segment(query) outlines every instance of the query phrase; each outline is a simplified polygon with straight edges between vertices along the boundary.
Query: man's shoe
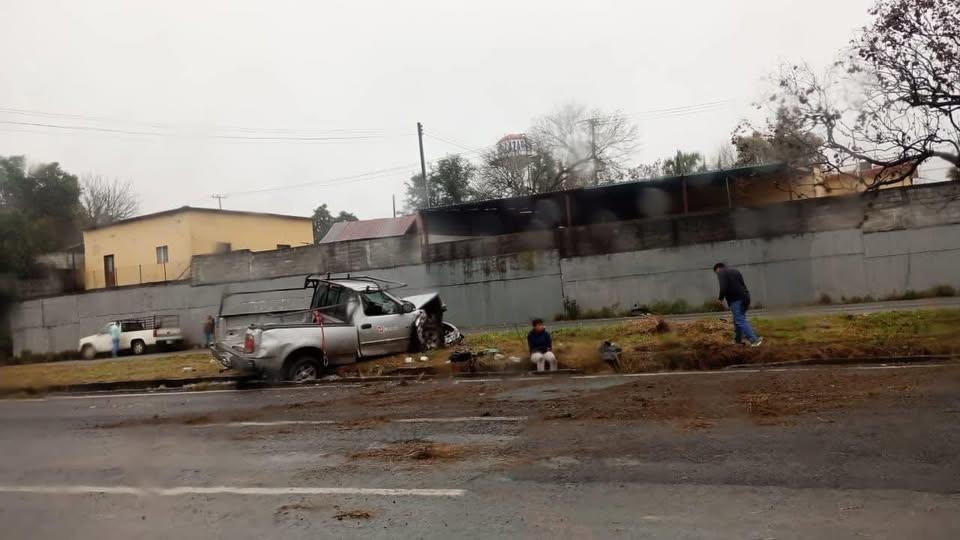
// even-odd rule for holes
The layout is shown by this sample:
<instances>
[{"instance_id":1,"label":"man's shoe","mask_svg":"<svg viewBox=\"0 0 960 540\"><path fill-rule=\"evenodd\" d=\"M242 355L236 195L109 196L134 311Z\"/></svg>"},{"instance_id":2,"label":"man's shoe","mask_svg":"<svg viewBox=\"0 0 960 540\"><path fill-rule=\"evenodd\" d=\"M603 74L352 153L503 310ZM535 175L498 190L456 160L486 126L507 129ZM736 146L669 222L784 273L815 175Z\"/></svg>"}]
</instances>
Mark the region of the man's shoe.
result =
<instances>
[{"instance_id":1,"label":"man's shoe","mask_svg":"<svg viewBox=\"0 0 960 540\"><path fill-rule=\"evenodd\" d=\"M762 344L763 340L762 337L758 337L757 340L751 343L751 347L758 347Z\"/></svg>"}]
</instances>

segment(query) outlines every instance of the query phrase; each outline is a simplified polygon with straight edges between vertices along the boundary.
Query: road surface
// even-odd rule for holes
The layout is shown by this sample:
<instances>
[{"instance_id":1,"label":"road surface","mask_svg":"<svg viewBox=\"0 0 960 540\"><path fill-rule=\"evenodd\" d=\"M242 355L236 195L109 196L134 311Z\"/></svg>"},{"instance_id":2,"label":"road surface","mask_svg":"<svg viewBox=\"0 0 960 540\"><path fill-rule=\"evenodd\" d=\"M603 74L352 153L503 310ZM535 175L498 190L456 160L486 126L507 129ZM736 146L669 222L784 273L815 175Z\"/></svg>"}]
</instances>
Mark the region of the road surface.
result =
<instances>
[{"instance_id":1,"label":"road surface","mask_svg":"<svg viewBox=\"0 0 960 540\"><path fill-rule=\"evenodd\" d=\"M960 538L960 364L899 367L838 368L456 381L447 380L284 389L100 396L57 396L0 403L0 537L5 538L491 538Z\"/></svg>"}]
</instances>

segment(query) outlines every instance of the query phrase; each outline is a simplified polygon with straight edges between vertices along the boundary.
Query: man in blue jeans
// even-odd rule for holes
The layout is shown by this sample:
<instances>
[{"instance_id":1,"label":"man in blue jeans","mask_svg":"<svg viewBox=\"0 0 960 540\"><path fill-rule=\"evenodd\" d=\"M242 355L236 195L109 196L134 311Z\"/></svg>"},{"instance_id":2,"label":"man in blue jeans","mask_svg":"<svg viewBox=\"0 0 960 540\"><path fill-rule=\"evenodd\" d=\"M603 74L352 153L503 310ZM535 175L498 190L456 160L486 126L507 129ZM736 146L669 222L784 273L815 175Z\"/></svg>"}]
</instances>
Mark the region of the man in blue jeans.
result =
<instances>
[{"instance_id":1,"label":"man in blue jeans","mask_svg":"<svg viewBox=\"0 0 960 540\"><path fill-rule=\"evenodd\" d=\"M714 271L718 278L720 291L719 296L720 301L726 301L732 313L735 332L735 340L736 344L742 344L745 337L752 347L760 346L763 340L756 335L747 319L746 314L750 305L750 295L741 273L735 269L727 267L721 262L714 265Z\"/></svg>"}]
</instances>

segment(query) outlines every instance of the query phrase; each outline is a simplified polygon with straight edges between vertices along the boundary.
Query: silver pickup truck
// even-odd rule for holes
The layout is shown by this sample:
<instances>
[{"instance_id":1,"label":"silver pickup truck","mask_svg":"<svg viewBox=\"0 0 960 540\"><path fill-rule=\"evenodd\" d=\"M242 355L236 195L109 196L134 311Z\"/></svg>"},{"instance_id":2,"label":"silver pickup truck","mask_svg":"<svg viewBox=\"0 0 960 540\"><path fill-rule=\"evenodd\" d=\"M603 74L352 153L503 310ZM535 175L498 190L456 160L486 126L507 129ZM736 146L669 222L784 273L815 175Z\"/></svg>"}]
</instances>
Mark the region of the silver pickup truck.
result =
<instances>
[{"instance_id":1,"label":"silver pickup truck","mask_svg":"<svg viewBox=\"0 0 960 540\"><path fill-rule=\"evenodd\" d=\"M317 379L327 367L351 363L363 358L434 348L443 345L442 315L445 308L437 293L398 298L388 291L403 284L362 276L338 278L308 276L299 296L294 289L229 294L233 307L227 310L222 302L212 353L224 367L261 374L270 378L303 381ZM279 293L292 293L295 299L283 298ZM304 308L297 301L310 304Z\"/></svg>"}]
</instances>

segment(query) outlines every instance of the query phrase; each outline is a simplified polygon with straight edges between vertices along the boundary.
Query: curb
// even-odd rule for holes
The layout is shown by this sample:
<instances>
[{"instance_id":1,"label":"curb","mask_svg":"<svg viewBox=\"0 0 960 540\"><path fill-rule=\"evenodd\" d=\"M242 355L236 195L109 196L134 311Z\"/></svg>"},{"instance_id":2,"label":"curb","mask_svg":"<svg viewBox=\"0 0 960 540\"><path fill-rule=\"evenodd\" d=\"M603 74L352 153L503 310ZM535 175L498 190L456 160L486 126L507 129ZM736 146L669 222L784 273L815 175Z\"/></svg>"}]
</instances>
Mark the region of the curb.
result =
<instances>
[{"instance_id":1,"label":"curb","mask_svg":"<svg viewBox=\"0 0 960 540\"><path fill-rule=\"evenodd\" d=\"M12 396L56 394L86 394L123 392L139 390L160 393L171 391L181 391L189 386L199 384L209 384L223 386L232 384L235 389L251 390L256 389L285 388L330 386L340 384L373 383L377 382L430 380L441 379L465 379L489 377L508 378L531 376L573 375L582 373L582 370L570 369L562 369L549 372L479 372L448 375L404 375L357 377L345 377L302 383L283 381L272 381L260 379L255 376L220 376L179 379L166 379L91 383L20 389L0 390L0 399ZM194 389L199 394L207 389Z\"/></svg>"},{"instance_id":2,"label":"curb","mask_svg":"<svg viewBox=\"0 0 960 540\"><path fill-rule=\"evenodd\" d=\"M938 355L894 356L870 357L846 357L824 358L813 358L770 363L738 364L725 367L723 370L776 368L793 366L840 365L863 364L867 365L880 364L906 364L932 362L946 362L960 358L960 355L952 354Z\"/></svg>"}]
</instances>

